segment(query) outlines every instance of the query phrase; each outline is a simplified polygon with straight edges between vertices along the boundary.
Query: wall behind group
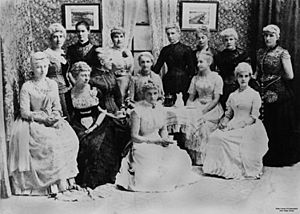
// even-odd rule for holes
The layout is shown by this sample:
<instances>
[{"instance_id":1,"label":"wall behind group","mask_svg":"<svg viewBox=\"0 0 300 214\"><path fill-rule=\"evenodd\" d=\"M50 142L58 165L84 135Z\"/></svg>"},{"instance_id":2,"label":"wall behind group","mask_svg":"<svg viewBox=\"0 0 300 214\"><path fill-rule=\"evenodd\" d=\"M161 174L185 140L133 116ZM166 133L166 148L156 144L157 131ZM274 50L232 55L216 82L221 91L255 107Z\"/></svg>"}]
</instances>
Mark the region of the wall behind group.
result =
<instances>
[{"instance_id":1,"label":"wall behind group","mask_svg":"<svg viewBox=\"0 0 300 214\"><path fill-rule=\"evenodd\" d=\"M211 45L216 49L223 49L219 32L229 27L234 27L237 31L239 35L239 46L246 49L250 47L249 33L251 14L251 1L245 0L219 0L218 25L218 31L212 32ZM57 22L62 23L62 5L66 3L100 3L101 0L51 0L46 1L38 0L30 0L30 11L32 18L32 24L34 44L34 50L44 50L47 46L48 37L47 34L47 27L52 23ZM194 32L192 31L182 31L182 42L194 48L196 47ZM102 45L102 33L92 33L91 38L92 42L97 45ZM73 33L68 33L66 44L66 46L76 41L76 35ZM180 20L180 10L181 0L178 1L177 19ZM114 4L123 4L123 1L114 1ZM103 5L103 1L111 1L109 0L102 0L102 3ZM193 0L193 2L197 2L197 0Z\"/></svg>"}]
</instances>

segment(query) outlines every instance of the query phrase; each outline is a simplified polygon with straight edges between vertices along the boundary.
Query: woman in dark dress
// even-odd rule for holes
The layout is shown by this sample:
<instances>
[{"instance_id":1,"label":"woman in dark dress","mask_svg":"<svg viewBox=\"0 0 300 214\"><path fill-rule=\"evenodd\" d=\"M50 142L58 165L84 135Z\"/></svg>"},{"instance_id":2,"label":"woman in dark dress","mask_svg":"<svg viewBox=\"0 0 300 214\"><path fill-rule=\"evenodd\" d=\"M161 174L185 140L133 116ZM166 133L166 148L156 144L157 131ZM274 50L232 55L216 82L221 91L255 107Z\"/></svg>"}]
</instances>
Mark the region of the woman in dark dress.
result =
<instances>
[{"instance_id":1,"label":"woman in dark dress","mask_svg":"<svg viewBox=\"0 0 300 214\"><path fill-rule=\"evenodd\" d=\"M47 54L50 61L47 77L51 79L55 80L58 85L60 101L62 107L63 115L67 118L68 122L70 120L71 104L70 93L71 85L69 81L70 74L69 71L70 66L68 62L65 57L65 53L62 47L64 45L66 37L66 30L60 23L54 23L49 26L48 30L49 36L49 40L50 44L48 48L43 52Z\"/></svg>"},{"instance_id":2,"label":"woman in dark dress","mask_svg":"<svg viewBox=\"0 0 300 214\"><path fill-rule=\"evenodd\" d=\"M115 178L120 166L121 156L124 146L129 140L130 134L128 126L123 124L122 121L112 114L108 113L99 106L98 91L95 87L91 87L89 83L91 68L84 62L76 62L72 68L72 75L76 81L71 93L72 100L74 111L72 122L72 126L78 136L80 143L78 156L77 160L78 164L79 173L76 178L76 182L83 187L88 187L93 188L106 183L115 183Z\"/></svg>"},{"instance_id":3,"label":"woman in dark dress","mask_svg":"<svg viewBox=\"0 0 300 214\"><path fill-rule=\"evenodd\" d=\"M180 27L176 24L170 24L165 29L170 44L162 48L157 61L153 69L154 72L159 74L162 66L166 63L167 65L167 71L166 76L162 77L163 85L166 96L172 96L173 102L174 103L176 99L176 93L182 92L184 102L186 102L188 98L188 90L190 83L191 79L195 72L195 68L193 63L192 50L190 47L185 45L180 42Z\"/></svg>"},{"instance_id":4,"label":"woman in dark dress","mask_svg":"<svg viewBox=\"0 0 300 214\"><path fill-rule=\"evenodd\" d=\"M196 49L194 50L193 51L193 58L195 69L196 71L197 69L197 59L200 54L208 54L214 57L215 53L215 50L210 47L209 44L210 33L209 29L205 26L198 27L195 31L197 43ZM215 65L214 61L213 61L210 66L211 71L215 71Z\"/></svg>"},{"instance_id":5,"label":"woman in dark dress","mask_svg":"<svg viewBox=\"0 0 300 214\"><path fill-rule=\"evenodd\" d=\"M105 109L111 113L115 113L121 109L122 103L122 98L121 93L119 89L115 75L112 71L112 61L111 52L108 50L100 47L95 50L97 54L97 63L98 63L91 73L91 77L90 84L95 87L100 91L99 95L99 99L101 108Z\"/></svg>"},{"instance_id":6,"label":"woman in dark dress","mask_svg":"<svg viewBox=\"0 0 300 214\"><path fill-rule=\"evenodd\" d=\"M217 53L214 60L217 68L217 71L221 76L224 82L223 93L221 97L220 102L223 108L226 109L226 102L230 94L238 88L238 84L235 80L234 73L235 67L241 62L246 62L250 63L250 58L247 53L247 52L238 47L237 46L238 35L235 29L231 28L227 28L220 33L221 37L225 46L225 49Z\"/></svg>"},{"instance_id":7,"label":"woman in dark dress","mask_svg":"<svg viewBox=\"0 0 300 214\"><path fill-rule=\"evenodd\" d=\"M78 37L78 42L68 47L67 52L67 58L71 65L72 66L75 62L82 61L86 62L92 69L97 61L95 50L97 47L91 43L89 39L90 29L90 25L85 21L81 21L75 24L76 32L76 33ZM71 77L71 79L73 85L76 81L72 78Z\"/></svg>"},{"instance_id":8,"label":"woman in dark dress","mask_svg":"<svg viewBox=\"0 0 300 214\"><path fill-rule=\"evenodd\" d=\"M280 36L280 30L278 26L274 25L269 25L263 28L263 32L265 47L258 50L257 55L257 78L261 87L261 95L263 99L262 112L262 116L269 138L269 150L264 159L264 165L271 166L284 166L292 164L299 160L299 140L295 139L293 133L296 127L296 120L294 100L294 95L291 86L290 80L293 79L294 75L292 67L290 53L278 45L278 41Z\"/></svg>"}]
</instances>

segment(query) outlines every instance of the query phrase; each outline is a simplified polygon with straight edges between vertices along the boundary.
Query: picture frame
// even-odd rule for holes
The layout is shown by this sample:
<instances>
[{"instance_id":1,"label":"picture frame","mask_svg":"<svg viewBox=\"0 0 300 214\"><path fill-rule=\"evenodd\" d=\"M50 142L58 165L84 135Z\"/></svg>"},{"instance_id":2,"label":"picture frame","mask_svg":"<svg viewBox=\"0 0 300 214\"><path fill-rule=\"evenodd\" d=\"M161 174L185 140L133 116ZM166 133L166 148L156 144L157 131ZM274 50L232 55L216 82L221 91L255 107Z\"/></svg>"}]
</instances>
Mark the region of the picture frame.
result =
<instances>
[{"instance_id":1,"label":"picture frame","mask_svg":"<svg viewBox=\"0 0 300 214\"><path fill-rule=\"evenodd\" d=\"M94 3L90 4L63 4L62 7L62 23L65 28L66 28L67 32L74 32L76 31L75 27L76 23L83 20L88 22L89 23L91 32L100 32L102 27L102 19L100 11L101 5L102 4L97 3Z\"/></svg>"},{"instance_id":2,"label":"picture frame","mask_svg":"<svg viewBox=\"0 0 300 214\"><path fill-rule=\"evenodd\" d=\"M181 21L181 26L182 30L193 30L197 28L202 26L206 26L211 31L217 31L218 25L218 14L219 2L215 1L182 1L181 4L181 15L180 13Z\"/></svg>"}]
</instances>

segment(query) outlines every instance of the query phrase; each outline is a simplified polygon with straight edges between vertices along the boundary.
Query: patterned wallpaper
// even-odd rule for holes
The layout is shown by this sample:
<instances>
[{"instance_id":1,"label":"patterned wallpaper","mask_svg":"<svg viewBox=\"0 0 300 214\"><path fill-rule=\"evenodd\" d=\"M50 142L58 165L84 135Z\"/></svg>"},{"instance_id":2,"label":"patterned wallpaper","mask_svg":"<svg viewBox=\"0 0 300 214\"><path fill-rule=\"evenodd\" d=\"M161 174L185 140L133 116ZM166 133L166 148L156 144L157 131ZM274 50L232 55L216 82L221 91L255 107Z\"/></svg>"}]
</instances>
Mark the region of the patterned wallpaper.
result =
<instances>
[{"instance_id":1,"label":"patterned wallpaper","mask_svg":"<svg viewBox=\"0 0 300 214\"><path fill-rule=\"evenodd\" d=\"M239 42L239 46L243 48L247 48L250 46L249 41L249 29L251 6L250 0L219 0L218 30L217 32L212 32L211 43L212 47L218 49L222 49L222 44L219 32L228 27L234 27L237 31L240 37ZM46 32L49 25L54 22L62 23L61 9L61 5L67 3L98 3L102 0L49 0L45 1L41 0L29 0L30 4L30 11L32 19L32 25L34 40L34 50L44 50L47 46L48 37ZM194 48L195 46L195 37L193 32L189 31L182 31L182 42ZM101 33L91 33L91 40L96 44L102 44L102 38ZM73 33L68 33L67 40L65 45L67 46L76 41L76 35ZM179 7L181 0L178 0L178 19L179 21ZM123 4L121 0L119 4Z\"/></svg>"},{"instance_id":2,"label":"patterned wallpaper","mask_svg":"<svg viewBox=\"0 0 300 214\"><path fill-rule=\"evenodd\" d=\"M249 35L251 16L251 1L247 0L219 0L218 29L216 32L211 32L210 45L214 48L219 50L223 48L221 38L219 35L220 32L225 29L231 27L235 28L239 36L238 46L242 48L248 49L250 46ZM182 31L182 42L194 48L196 47L195 38L195 34L191 31ZM193 0L193 2L197 2L197 0ZM178 13L179 15L179 10Z\"/></svg>"},{"instance_id":3,"label":"patterned wallpaper","mask_svg":"<svg viewBox=\"0 0 300 214\"><path fill-rule=\"evenodd\" d=\"M34 43L34 51L41 50L45 50L48 46L48 40L47 29L50 24L57 22L62 24L62 5L66 3L82 3L80 4L89 3L100 3L102 0L46 0L48 1L40 0L30 0L30 11L32 23L32 27ZM101 44L102 42L101 33L91 33L90 36L91 41L95 44ZM67 32L67 39L65 45L66 46L70 45L76 41L76 34Z\"/></svg>"}]
</instances>

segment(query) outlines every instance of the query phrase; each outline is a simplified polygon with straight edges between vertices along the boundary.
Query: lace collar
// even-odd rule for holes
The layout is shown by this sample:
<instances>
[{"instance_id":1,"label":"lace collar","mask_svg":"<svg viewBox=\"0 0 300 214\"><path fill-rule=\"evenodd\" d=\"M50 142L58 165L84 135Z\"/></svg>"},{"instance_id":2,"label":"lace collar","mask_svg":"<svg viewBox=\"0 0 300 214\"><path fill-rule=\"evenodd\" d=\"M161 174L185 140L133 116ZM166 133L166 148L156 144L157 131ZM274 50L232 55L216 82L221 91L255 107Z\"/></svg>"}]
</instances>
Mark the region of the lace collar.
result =
<instances>
[{"instance_id":1,"label":"lace collar","mask_svg":"<svg viewBox=\"0 0 300 214\"><path fill-rule=\"evenodd\" d=\"M54 51L53 49L49 48L48 48L44 51L50 58L50 62L52 58L53 59L63 64L66 64L67 61L66 60L64 56L65 56L65 54L64 50Z\"/></svg>"}]
</instances>

